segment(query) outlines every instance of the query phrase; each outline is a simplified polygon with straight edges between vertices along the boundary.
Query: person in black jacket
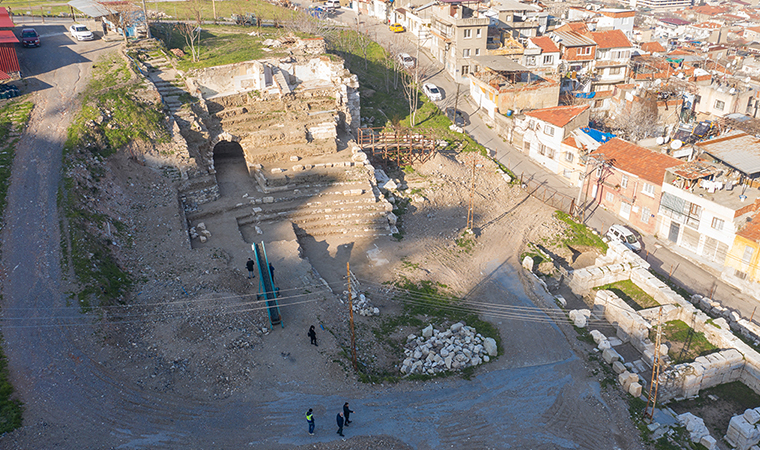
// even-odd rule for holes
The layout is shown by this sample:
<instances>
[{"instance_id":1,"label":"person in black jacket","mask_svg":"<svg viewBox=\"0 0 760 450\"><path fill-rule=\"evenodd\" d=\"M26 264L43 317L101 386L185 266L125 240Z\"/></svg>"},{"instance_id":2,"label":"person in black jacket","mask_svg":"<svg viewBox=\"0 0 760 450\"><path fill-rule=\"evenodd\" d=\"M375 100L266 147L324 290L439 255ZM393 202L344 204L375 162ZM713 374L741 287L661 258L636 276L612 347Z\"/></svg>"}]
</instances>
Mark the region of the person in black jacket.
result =
<instances>
[{"instance_id":1,"label":"person in black jacket","mask_svg":"<svg viewBox=\"0 0 760 450\"><path fill-rule=\"evenodd\" d=\"M311 325L307 334L310 339L312 345L318 346L316 339L315 327L312 324L312 327Z\"/></svg>"},{"instance_id":2,"label":"person in black jacket","mask_svg":"<svg viewBox=\"0 0 760 450\"><path fill-rule=\"evenodd\" d=\"M348 426L351 422L349 419L351 413L355 412L354 411L349 409L349 402L345 402L343 406L343 414L345 418L345 425Z\"/></svg>"},{"instance_id":3,"label":"person in black jacket","mask_svg":"<svg viewBox=\"0 0 760 450\"><path fill-rule=\"evenodd\" d=\"M249 277L249 279L254 277L254 261L250 258L248 258L248 260L246 263L246 267L249 273L248 279Z\"/></svg>"},{"instance_id":4,"label":"person in black jacket","mask_svg":"<svg viewBox=\"0 0 760 450\"><path fill-rule=\"evenodd\" d=\"M337 424L338 428L337 434L338 434L342 437L344 437L343 430L344 423L343 412L340 412L336 417Z\"/></svg>"}]
</instances>

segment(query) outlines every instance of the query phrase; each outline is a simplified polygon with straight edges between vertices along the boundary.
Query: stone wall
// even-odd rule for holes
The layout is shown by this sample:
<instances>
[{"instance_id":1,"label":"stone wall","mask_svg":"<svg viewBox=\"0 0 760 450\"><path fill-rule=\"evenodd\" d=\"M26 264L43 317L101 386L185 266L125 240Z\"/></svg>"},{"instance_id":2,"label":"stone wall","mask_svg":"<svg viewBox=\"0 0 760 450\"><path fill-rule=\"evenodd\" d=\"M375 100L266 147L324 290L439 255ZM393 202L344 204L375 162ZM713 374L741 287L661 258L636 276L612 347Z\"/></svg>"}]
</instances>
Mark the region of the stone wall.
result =
<instances>
[{"instance_id":1,"label":"stone wall","mask_svg":"<svg viewBox=\"0 0 760 450\"><path fill-rule=\"evenodd\" d=\"M672 398L681 397L691 398L696 396L701 390L741 379L745 364L744 356L737 349L728 349L719 352L699 357L693 362L674 366L662 374L660 380L660 400L667 401Z\"/></svg>"},{"instance_id":2,"label":"stone wall","mask_svg":"<svg viewBox=\"0 0 760 450\"><path fill-rule=\"evenodd\" d=\"M261 61L249 61L194 70L187 74L192 78L204 97L208 98L216 96L255 90L263 91L268 86L272 84L272 68L268 63Z\"/></svg>"},{"instance_id":3,"label":"stone wall","mask_svg":"<svg viewBox=\"0 0 760 450\"><path fill-rule=\"evenodd\" d=\"M611 324L615 327L618 338L624 341L642 341L648 338L649 330L652 326L627 304L611 291L601 290L596 293L594 300L594 314L598 316L602 316Z\"/></svg>"}]
</instances>

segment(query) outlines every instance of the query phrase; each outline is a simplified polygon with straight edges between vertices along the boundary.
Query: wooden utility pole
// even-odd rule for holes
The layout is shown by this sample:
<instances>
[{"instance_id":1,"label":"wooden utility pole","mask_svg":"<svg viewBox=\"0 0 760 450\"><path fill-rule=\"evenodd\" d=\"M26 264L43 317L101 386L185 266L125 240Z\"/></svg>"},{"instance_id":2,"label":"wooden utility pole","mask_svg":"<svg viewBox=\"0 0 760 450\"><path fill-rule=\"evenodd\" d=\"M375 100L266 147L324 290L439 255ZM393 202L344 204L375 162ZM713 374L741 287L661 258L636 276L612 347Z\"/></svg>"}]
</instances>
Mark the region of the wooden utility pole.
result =
<instances>
[{"instance_id":1,"label":"wooden utility pole","mask_svg":"<svg viewBox=\"0 0 760 450\"><path fill-rule=\"evenodd\" d=\"M661 360L660 352L662 329L661 325L662 323L662 305L659 310L654 359L648 399L647 406L644 413L645 417L653 418L656 405L656 401L659 385L659 379ZM650 404L652 405L650 410Z\"/></svg>"},{"instance_id":2,"label":"wooden utility pole","mask_svg":"<svg viewBox=\"0 0 760 450\"><path fill-rule=\"evenodd\" d=\"M347 276L348 296L348 300L350 320L351 342L351 349L353 366L355 371L358 371L356 353L354 323L352 303L351 283L350 262L347 262Z\"/></svg>"},{"instance_id":3,"label":"wooden utility pole","mask_svg":"<svg viewBox=\"0 0 760 450\"><path fill-rule=\"evenodd\" d=\"M471 185L469 203L467 221L467 229L472 230L474 226L474 198L475 176L476 158L473 154L472 166L471 181Z\"/></svg>"}]
</instances>

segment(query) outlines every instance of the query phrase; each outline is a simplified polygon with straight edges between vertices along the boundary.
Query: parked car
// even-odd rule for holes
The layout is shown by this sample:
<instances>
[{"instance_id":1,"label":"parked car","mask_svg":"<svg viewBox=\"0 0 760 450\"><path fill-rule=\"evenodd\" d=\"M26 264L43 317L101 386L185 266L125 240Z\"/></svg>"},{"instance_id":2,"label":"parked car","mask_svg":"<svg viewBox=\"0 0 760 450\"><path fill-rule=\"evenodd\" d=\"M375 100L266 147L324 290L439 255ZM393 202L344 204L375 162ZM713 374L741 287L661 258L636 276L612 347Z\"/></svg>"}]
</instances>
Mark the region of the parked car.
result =
<instances>
[{"instance_id":1,"label":"parked car","mask_svg":"<svg viewBox=\"0 0 760 450\"><path fill-rule=\"evenodd\" d=\"M94 39L94 34L84 25L78 24L74 24L69 27L70 34L79 41L90 40Z\"/></svg>"},{"instance_id":2,"label":"parked car","mask_svg":"<svg viewBox=\"0 0 760 450\"><path fill-rule=\"evenodd\" d=\"M325 7L329 9L336 10L341 8L341 5L339 0L328 0L324 3Z\"/></svg>"},{"instance_id":3,"label":"parked car","mask_svg":"<svg viewBox=\"0 0 760 450\"><path fill-rule=\"evenodd\" d=\"M607 238L611 241L621 242L627 247L637 253L641 251L641 244L636 235L636 234L626 227L622 225L612 225L608 230L606 234Z\"/></svg>"},{"instance_id":4,"label":"parked car","mask_svg":"<svg viewBox=\"0 0 760 450\"><path fill-rule=\"evenodd\" d=\"M398 59L404 68L409 69L414 68L416 63L415 59L408 54L406 53L402 53L398 54Z\"/></svg>"},{"instance_id":5,"label":"parked car","mask_svg":"<svg viewBox=\"0 0 760 450\"><path fill-rule=\"evenodd\" d=\"M389 26L390 31L397 33L404 32L405 30L405 28L399 23L394 23Z\"/></svg>"},{"instance_id":6,"label":"parked car","mask_svg":"<svg viewBox=\"0 0 760 450\"><path fill-rule=\"evenodd\" d=\"M440 90L437 86L432 83L425 83L423 86L423 93L432 101L438 101L442 100L442 94Z\"/></svg>"},{"instance_id":7,"label":"parked car","mask_svg":"<svg viewBox=\"0 0 760 450\"><path fill-rule=\"evenodd\" d=\"M467 114L460 110L456 110L451 107L446 108L446 114L449 119L457 126L462 128L470 124L469 119Z\"/></svg>"},{"instance_id":8,"label":"parked car","mask_svg":"<svg viewBox=\"0 0 760 450\"><path fill-rule=\"evenodd\" d=\"M21 38L21 42L24 47L31 47L29 46L40 47L40 37L36 30L32 28L26 28L22 29Z\"/></svg>"}]
</instances>

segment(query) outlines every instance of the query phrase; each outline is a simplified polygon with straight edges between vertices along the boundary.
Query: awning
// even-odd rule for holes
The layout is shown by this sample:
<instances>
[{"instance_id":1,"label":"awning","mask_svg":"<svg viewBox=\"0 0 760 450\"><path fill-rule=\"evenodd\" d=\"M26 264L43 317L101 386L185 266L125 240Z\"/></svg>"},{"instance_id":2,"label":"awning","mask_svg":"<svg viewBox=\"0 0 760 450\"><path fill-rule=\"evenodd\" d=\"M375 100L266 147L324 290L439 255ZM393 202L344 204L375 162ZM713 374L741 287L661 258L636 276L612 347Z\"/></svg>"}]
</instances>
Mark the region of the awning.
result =
<instances>
[{"instance_id":1,"label":"awning","mask_svg":"<svg viewBox=\"0 0 760 450\"><path fill-rule=\"evenodd\" d=\"M2 7L0 7L0 28L11 28L15 27L15 25L12 20L11 20L8 12L6 8Z\"/></svg>"},{"instance_id":2,"label":"awning","mask_svg":"<svg viewBox=\"0 0 760 450\"><path fill-rule=\"evenodd\" d=\"M11 44L19 43L18 39L12 31L8 30L0 30L0 44L4 44L13 43Z\"/></svg>"},{"instance_id":3,"label":"awning","mask_svg":"<svg viewBox=\"0 0 760 450\"><path fill-rule=\"evenodd\" d=\"M72 0L67 4L78 10L89 17L96 18L113 14L113 11L112 11L101 3L91 0Z\"/></svg>"}]
</instances>

